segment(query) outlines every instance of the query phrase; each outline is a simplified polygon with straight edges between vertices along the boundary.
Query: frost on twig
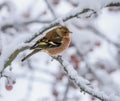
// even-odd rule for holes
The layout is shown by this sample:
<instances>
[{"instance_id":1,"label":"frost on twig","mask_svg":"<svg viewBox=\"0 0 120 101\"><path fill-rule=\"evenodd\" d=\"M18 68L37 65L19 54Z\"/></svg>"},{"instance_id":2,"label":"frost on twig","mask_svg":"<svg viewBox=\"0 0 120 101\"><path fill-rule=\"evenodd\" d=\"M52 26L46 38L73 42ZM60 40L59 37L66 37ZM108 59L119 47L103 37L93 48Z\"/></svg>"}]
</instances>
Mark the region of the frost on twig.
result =
<instances>
[{"instance_id":1,"label":"frost on twig","mask_svg":"<svg viewBox=\"0 0 120 101\"><path fill-rule=\"evenodd\" d=\"M107 95L104 95L104 93L98 92L92 89L89 85L90 85L89 81L88 81L83 78L79 76L78 75L77 73L73 68L70 63L69 63L64 59L60 58L62 57L56 57L58 58L52 57L55 59L61 64L65 72L67 72L69 79L73 81L80 89L80 90L93 96L103 101L111 101L109 100Z\"/></svg>"},{"instance_id":2,"label":"frost on twig","mask_svg":"<svg viewBox=\"0 0 120 101\"><path fill-rule=\"evenodd\" d=\"M65 22L70 20L74 18L90 18L92 15L99 14L99 10L100 10L105 7L107 7L120 6L119 0L114 0L114 1L114 2L112 2L113 0L108 0L108 1L105 1L105 4L101 7L97 9L93 6L92 8L88 6L87 7L78 7L77 10L73 11L73 12L68 14L68 15L58 18L50 24L49 24L43 28L37 33L36 33L31 37L27 37L26 36L27 40L24 40L20 41L24 44L20 44L18 45L15 40L14 42L15 44L11 46L10 45L5 48L2 53L0 57L0 65L1 77L4 77L9 78L7 84L12 84L12 81L15 81L11 78L12 76L7 74L9 74L8 72L4 74L3 70L10 65L15 58L16 58L19 53L29 48L30 44L27 43L29 43L35 39L37 37L42 34L49 29L58 25L64 25ZM111 95L110 97L104 93L99 91L97 91L90 87L90 85L88 81L83 78L79 76L78 76L77 72L73 69L73 66L64 59L58 58L55 59L62 65L62 66L64 70L68 75L69 79L75 83L81 91L85 92L103 101L120 101L120 99L113 95L113 96ZM11 23L3 23L4 28L3 26L1 29L2 31L6 28L11 27L18 27L23 25L25 26L30 23L36 22L40 22L42 21L32 19L34 20L20 20L16 25L13 20ZM101 37L104 37L105 40L105 38L104 36L101 35ZM112 3L107 3L110 2L111 1ZM81 2L81 4L80 6L83 4ZM51 8L51 12L53 12ZM9 49L9 53L7 53L8 51ZM106 39L108 42L109 40ZM55 16L54 13L53 15ZM4 50L6 49L7 51ZM45 0L47 1L49 0ZM100 0L102 1L104 0ZM115 2L117 3L113 3ZM6 26L7 25L9 26ZM119 100L116 100L117 99Z\"/></svg>"},{"instance_id":3,"label":"frost on twig","mask_svg":"<svg viewBox=\"0 0 120 101\"><path fill-rule=\"evenodd\" d=\"M120 99L120 98L119 98L116 96L115 95L113 99L111 94L110 98L109 96L108 98L108 94L107 96L104 92L97 91L90 87L90 85L89 81L88 81L83 78L79 76L78 76L77 72L73 69L72 65L66 61L66 60L61 57L51 57L53 58L59 62L62 66L64 70L68 75L69 79L75 83L77 85L81 92L82 92L82 91L91 95L97 98L102 101L114 101L114 99L118 99L116 100L119 101Z\"/></svg>"},{"instance_id":4,"label":"frost on twig","mask_svg":"<svg viewBox=\"0 0 120 101\"><path fill-rule=\"evenodd\" d=\"M19 53L29 48L29 46L23 46L22 48L18 49L17 49L13 52L14 53L9 56L10 57L5 56L9 59L5 59L5 61L0 60L1 66L0 71L1 69L1 73L7 66L9 66L11 63L16 57ZM1 55L1 59L3 56L5 55ZM5 63L4 64L4 62L5 62Z\"/></svg>"},{"instance_id":5,"label":"frost on twig","mask_svg":"<svg viewBox=\"0 0 120 101\"><path fill-rule=\"evenodd\" d=\"M93 14L95 14L99 11L94 7L91 8L91 5L86 8L86 6L84 7L78 7L77 10L76 10L71 13L70 13L67 15L63 17L61 17L61 19L64 23L65 22L69 20L79 16L87 13L90 11L91 12L90 15ZM18 49L18 47L12 50L10 54L8 56L7 55L5 59L3 58L2 62L0 62L1 69L2 71L4 67L5 68L11 64L11 63L16 57L19 53L29 48L25 46L20 47ZM27 38L29 39L23 42L28 43L30 42L41 34L42 34L47 30L60 24L59 20L55 20L55 21L43 28L38 32L40 33L33 34L35 35L29 38ZM120 5L120 1L119 0L115 0L113 3L113 0L111 0L109 1L104 3L103 1L101 4L101 8L114 6L118 6ZM87 15L87 17L90 17L88 14ZM3 56L2 54L1 57ZM100 9L99 7L98 9Z\"/></svg>"},{"instance_id":6,"label":"frost on twig","mask_svg":"<svg viewBox=\"0 0 120 101\"><path fill-rule=\"evenodd\" d=\"M3 61L1 62L0 63L2 63L2 66L4 63L4 68L3 66L4 69L11 64L11 63L16 57L19 53L29 48L25 46L24 48L24 46L22 47L20 49L20 46L18 50L17 48L12 50L15 50L13 51L12 51L11 55L7 56L8 59L5 59L5 61L1 60ZM55 21L49 25L42 29L41 30L39 33L33 34L35 35L30 38L27 38L29 39L25 41L25 43L29 43L30 42L41 34L42 34L47 30L51 28L57 26L55 25L59 25L59 20L57 20ZM77 16L80 14L82 14L89 11L89 9L84 9L83 11L75 13L76 14L72 14L62 18L64 22ZM2 71L4 70L2 69L1 69Z\"/></svg>"},{"instance_id":7,"label":"frost on twig","mask_svg":"<svg viewBox=\"0 0 120 101\"><path fill-rule=\"evenodd\" d=\"M2 53L0 57L0 72L4 71L5 68L10 65L12 61L16 58L19 53L27 49L31 46L32 43L27 44L29 43L23 43L22 41L28 40L25 38L30 36L26 35L25 36L21 36L13 40L14 41L10 44L8 44L10 45L6 47L2 47Z\"/></svg>"},{"instance_id":8,"label":"frost on twig","mask_svg":"<svg viewBox=\"0 0 120 101\"><path fill-rule=\"evenodd\" d=\"M73 9L73 12L68 14L68 15L65 16L60 18L60 21L58 18L58 20L56 20L50 24L41 29L38 33L34 33L36 34L30 39L28 39L30 40L26 42L31 42L33 40L41 34L45 32L47 30L61 24L60 22L61 19L63 22L62 23L67 21L71 19L79 17L79 15L85 14L89 12L92 12L88 14L90 14L90 15L87 15L87 17L91 17L89 16L92 14L92 15L97 13L97 10L89 8L82 8L78 7L75 11ZM120 0L119 2L117 1L113 3L109 3L105 5L104 5L103 9L105 7L109 7L120 6Z\"/></svg>"}]
</instances>

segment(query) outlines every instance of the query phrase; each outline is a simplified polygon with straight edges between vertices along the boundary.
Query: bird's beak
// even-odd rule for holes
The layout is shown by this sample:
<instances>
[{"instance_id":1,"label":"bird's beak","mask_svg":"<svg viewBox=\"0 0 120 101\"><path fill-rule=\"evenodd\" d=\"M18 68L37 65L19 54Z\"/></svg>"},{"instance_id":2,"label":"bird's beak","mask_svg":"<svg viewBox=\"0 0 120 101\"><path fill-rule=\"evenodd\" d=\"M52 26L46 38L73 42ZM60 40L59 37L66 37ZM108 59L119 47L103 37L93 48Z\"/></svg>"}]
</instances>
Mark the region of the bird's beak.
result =
<instances>
[{"instance_id":1,"label":"bird's beak","mask_svg":"<svg viewBox=\"0 0 120 101\"><path fill-rule=\"evenodd\" d=\"M74 32L69 31L69 33L73 34L72 33Z\"/></svg>"}]
</instances>

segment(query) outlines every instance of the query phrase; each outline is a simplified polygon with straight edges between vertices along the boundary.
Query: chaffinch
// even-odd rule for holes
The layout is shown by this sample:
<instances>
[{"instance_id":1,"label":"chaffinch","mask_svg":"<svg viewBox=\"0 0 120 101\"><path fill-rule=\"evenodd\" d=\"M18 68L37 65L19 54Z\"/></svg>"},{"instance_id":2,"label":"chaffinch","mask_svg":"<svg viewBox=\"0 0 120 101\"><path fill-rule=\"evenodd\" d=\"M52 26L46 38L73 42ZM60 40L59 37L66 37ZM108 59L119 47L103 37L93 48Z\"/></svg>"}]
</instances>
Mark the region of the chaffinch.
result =
<instances>
[{"instance_id":1,"label":"chaffinch","mask_svg":"<svg viewBox=\"0 0 120 101\"><path fill-rule=\"evenodd\" d=\"M34 54L41 51L48 53L50 56L55 56L59 55L65 51L69 46L71 40L70 37L70 33L71 33L67 27L63 26L57 26L59 27L55 28L48 32L47 33L44 37L39 40L31 47L30 46L30 50L33 50L31 53L24 57L21 61L24 61L25 60Z\"/></svg>"}]
</instances>

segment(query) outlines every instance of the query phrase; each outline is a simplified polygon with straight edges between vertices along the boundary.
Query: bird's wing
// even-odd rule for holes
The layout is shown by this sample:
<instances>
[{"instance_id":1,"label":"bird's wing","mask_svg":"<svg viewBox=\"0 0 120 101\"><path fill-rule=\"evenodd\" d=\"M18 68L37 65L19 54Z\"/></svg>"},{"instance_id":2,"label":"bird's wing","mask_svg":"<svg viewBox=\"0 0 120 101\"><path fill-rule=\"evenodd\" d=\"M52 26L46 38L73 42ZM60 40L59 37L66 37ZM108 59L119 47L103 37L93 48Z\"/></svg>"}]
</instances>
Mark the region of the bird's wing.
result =
<instances>
[{"instance_id":1,"label":"bird's wing","mask_svg":"<svg viewBox=\"0 0 120 101\"><path fill-rule=\"evenodd\" d=\"M37 43L33 45L30 49L45 49L50 48L59 47L61 44L61 39L57 38L58 37L54 38L54 41L53 39L49 40L48 39L44 37L45 38L43 38L40 40L36 42Z\"/></svg>"}]
</instances>

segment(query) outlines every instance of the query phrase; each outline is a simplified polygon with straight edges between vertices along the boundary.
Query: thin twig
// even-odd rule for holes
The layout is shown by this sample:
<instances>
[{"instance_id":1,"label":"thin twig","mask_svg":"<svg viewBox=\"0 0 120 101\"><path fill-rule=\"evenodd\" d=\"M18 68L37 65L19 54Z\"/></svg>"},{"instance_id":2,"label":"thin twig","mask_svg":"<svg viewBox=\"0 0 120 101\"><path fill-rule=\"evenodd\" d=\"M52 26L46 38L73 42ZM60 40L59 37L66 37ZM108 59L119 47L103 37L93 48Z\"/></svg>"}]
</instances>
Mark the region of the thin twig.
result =
<instances>
[{"instance_id":1,"label":"thin twig","mask_svg":"<svg viewBox=\"0 0 120 101\"><path fill-rule=\"evenodd\" d=\"M92 9L86 8L82 10L82 11L74 13L75 14L68 15L62 18L63 22L65 22L69 20L79 16L80 15L88 12L91 11L95 14L96 14L96 11ZM28 41L26 42L31 42L33 40L41 34L47 30L58 25L59 25L59 20L57 20L55 21L42 29L40 29L42 30L38 32L40 33L35 33L34 37L33 37ZM119 1L118 3L111 3L105 6L106 7L120 6L119 3L120 5Z\"/></svg>"},{"instance_id":2,"label":"thin twig","mask_svg":"<svg viewBox=\"0 0 120 101\"><path fill-rule=\"evenodd\" d=\"M63 22L65 22L73 18L78 17L78 16L87 12L91 11L95 13L97 11L87 8L83 9L82 11L78 12L77 12L73 14L72 13L62 18ZM47 30L58 25L59 25L59 20L57 20L47 26L40 30L39 33L37 33L31 38L27 41L25 42L27 43L31 42L33 40ZM8 65L12 64L11 63L16 57L19 53L29 48L27 47L28 48L24 47L26 48L21 47L23 48L14 51L9 57L8 61L6 61L4 65L4 70ZM112 5L112 6L115 5L117 4L115 2L114 4L112 3L111 5L109 4L105 7L107 7L111 6Z\"/></svg>"},{"instance_id":3,"label":"thin twig","mask_svg":"<svg viewBox=\"0 0 120 101\"><path fill-rule=\"evenodd\" d=\"M107 7L115 7L120 6L120 2L116 2L118 3L111 3L106 6Z\"/></svg>"},{"instance_id":4,"label":"thin twig","mask_svg":"<svg viewBox=\"0 0 120 101\"><path fill-rule=\"evenodd\" d=\"M68 80L68 83L67 83L65 91L63 95L64 95L63 98L63 100L61 101L67 101L67 95L69 91L70 85L70 80Z\"/></svg>"},{"instance_id":5,"label":"thin twig","mask_svg":"<svg viewBox=\"0 0 120 101\"><path fill-rule=\"evenodd\" d=\"M94 31L94 35L95 34L107 41L109 43L110 43L118 48L120 48L120 44L116 43L112 41L99 31L97 29L90 25L89 24L86 28L92 31L93 33Z\"/></svg>"},{"instance_id":6,"label":"thin twig","mask_svg":"<svg viewBox=\"0 0 120 101\"><path fill-rule=\"evenodd\" d=\"M64 70L68 75L69 79L75 83L80 89L80 91L86 92L87 93L97 98L102 101L111 101L111 99L109 99L109 97L102 92L96 91L89 87L88 84L87 82L86 84L86 80L84 83L83 79L81 79L78 75L77 73L76 75L76 71L72 68L74 67L69 66L71 67L67 67L65 63L64 65L65 62L66 61L61 58L58 57L53 59L57 60L57 61L61 64Z\"/></svg>"},{"instance_id":7,"label":"thin twig","mask_svg":"<svg viewBox=\"0 0 120 101\"><path fill-rule=\"evenodd\" d=\"M4 69L11 64L11 63L21 51L23 51L29 48L29 46L24 46L26 47L23 47L20 49L15 50L13 54L11 54L11 55L8 60L9 61L6 61L4 65Z\"/></svg>"},{"instance_id":8,"label":"thin twig","mask_svg":"<svg viewBox=\"0 0 120 101\"><path fill-rule=\"evenodd\" d=\"M48 0L45 0L46 3L53 16L55 21L56 18L58 17L56 15L50 4Z\"/></svg>"}]
</instances>

